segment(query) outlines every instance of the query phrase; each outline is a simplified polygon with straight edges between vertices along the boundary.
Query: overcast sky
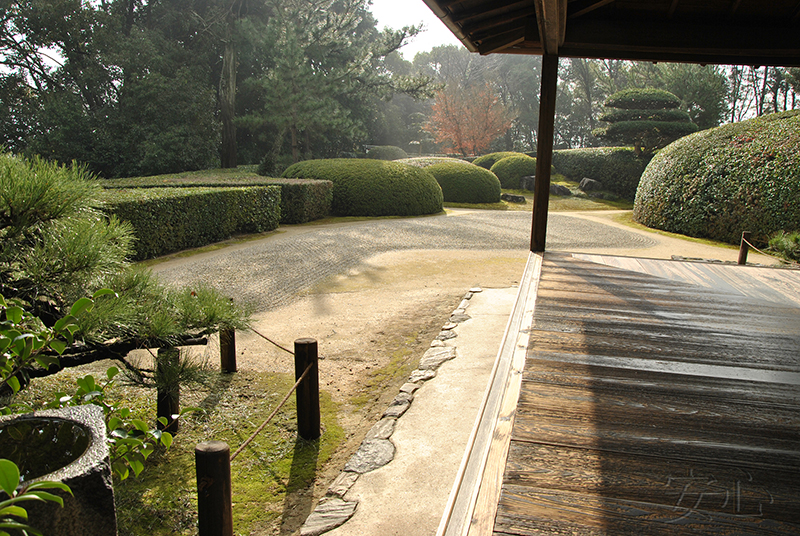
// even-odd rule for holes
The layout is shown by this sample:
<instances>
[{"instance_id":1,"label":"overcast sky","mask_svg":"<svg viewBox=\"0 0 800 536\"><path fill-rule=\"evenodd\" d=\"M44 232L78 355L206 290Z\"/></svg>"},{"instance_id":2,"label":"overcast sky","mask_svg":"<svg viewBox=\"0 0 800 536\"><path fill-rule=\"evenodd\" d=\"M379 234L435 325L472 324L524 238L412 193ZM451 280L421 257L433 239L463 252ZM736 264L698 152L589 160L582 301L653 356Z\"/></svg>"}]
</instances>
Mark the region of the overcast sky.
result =
<instances>
[{"instance_id":1,"label":"overcast sky","mask_svg":"<svg viewBox=\"0 0 800 536\"><path fill-rule=\"evenodd\" d=\"M412 61L417 52L428 51L434 47L444 44L453 44L459 46L463 46L422 0L373 0L371 10L378 22L378 28L382 29L386 26L396 29L406 26L424 24L424 29L420 34L411 40L411 42L400 49L405 60Z\"/></svg>"}]
</instances>

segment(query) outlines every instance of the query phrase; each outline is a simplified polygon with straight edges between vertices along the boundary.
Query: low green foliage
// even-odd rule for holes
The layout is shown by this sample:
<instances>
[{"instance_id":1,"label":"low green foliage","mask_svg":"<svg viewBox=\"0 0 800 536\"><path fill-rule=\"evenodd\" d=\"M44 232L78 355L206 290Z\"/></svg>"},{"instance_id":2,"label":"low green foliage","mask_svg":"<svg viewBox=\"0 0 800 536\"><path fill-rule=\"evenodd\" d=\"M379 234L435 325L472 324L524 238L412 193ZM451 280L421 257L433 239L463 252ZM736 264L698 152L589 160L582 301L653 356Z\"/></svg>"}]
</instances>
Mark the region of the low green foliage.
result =
<instances>
[{"instance_id":1,"label":"low green foliage","mask_svg":"<svg viewBox=\"0 0 800 536\"><path fill-rule=\"evenodd\" d=\"M499 203L501 194L500 181L493 173L481 167L462 161L453 161L434 164L426 168L434 177L441 187L445 202L462 203Z\"/></svg>"},{"instance_id":2,"label":"low green foliage","mask_svg":"<svg viewBox=\"0 0 800 536\"><path fill-rule=\"evenodd\" d=\"M310 160L297 163L286 170L283 177L322 180L327 180L333 182L332 214L338 216L408 216L439 213L442 209L443 198L441 189L432 175L422 169L399 163L365 159L331 159L329 160Z\"/></svg>"},{"instance_id":3,"label":"low green foliage","mask_svg":"<svg viewBox=\"0 0 800 536\"><path fill-rule=\"evenodd\" d=\"M602 183L604 190L612 192L629 201L633 201L640 178L649 160L647 156L637 156L632 148L616 147L609 148L593 148L558 150L553 152L553 166L559 173L572 180L578 182L586 177L596 180Z\"/></svg>"},{"instance_id":4,"label":"low green foliage","mask_svg":"<svg viewBox=\"0 0 800 536\"><path fill-rule=\"evenodd\" d=\"M393 146L373 146L368 149L367 154L367 158L373 159L393 161L394 160L403 159L408 157L406 151L399 147Z\"/></svg>"},{"instance_id":5,"label":"low green foliage","mask_svg":"<svg viewBox=\"0 0 800 536\"><path fill-rule=\"evenodd\" d=\"M517 153L500 159L491 168L491 172L497 176L503 189L518 189L520 186L520 179L524 176L536 175L536 159L523 154Z\"/></svg>"},{"instance_id":6,"label":"low green foliage","mask_svg":"<svg viewBox=\"0 0 800 536\"><path fill-rule=\"evenodd\" d=\"M395 162L411 165L416 167L425 168L432 165L445 162L465 162L465 160L449 157L410 157L412 158L407 158L395 160Z\"/></svg>"},{"instance_id":7,"label":"low green foliage","mask_svg":"<svg viewBox=\"0 0 800 536\"><path fill-rule=\"evenodd\" d=\"M497 152L484 155L477 157L471 162L476 165L484 168L491 171L492 166L498 161L504 158L511 156L516 156L524 153L520 153L511 151L506 151L502 152Z\"/></svg>"},{"instance_id":8,"label":"low green foliage","mask_svg":"<svg viewBox=\"0 0 800 536\"><path fill-rule=\"evenodd\" d=\"M779 231L795 231L800 228L800 111L795 110L761 117L700 132L677 141L660 151L649 164L641 179L634 206L634 219L646 226L695 237L710 238L738 245L743 230L750 230L755 244L765 244L770 236Z\"/></svg>"},{"instance_id":9,"label":"low green foliage","mask_svg":"<svg viewBox=\"0 0 800 536\"><path fill-rule=\"evenodd\" d=\"M35 501L54 502L63 507L63 498L43 490L57 489L72 494L71 489L67 485L60 482L40 481L29 483L18 489L20 481L20 472L18 466L10 460L0 459L0 488L9 498L0 502L0 536L10 536L10 531L16 534L43 536L41 532L28 524L28 513L20 504L29 501Z\"/></svg>"},{"instance_id":10,"label":"low green foliage","mask_svg":"<svg viewBox=\"0 0 800 536\"><path fill-rule=\"evenodd\" d=\"M800 262L800 232L784 232L782 231L770 237L768 244L770 250L776 253L786 260L793 262Z\"/></svg>"},{"instance_id":11,"label":"low green foliage","mask_svg":"<svg viewBox=\"0 0 800 536\"><path fill-rule=\"evenodd\" d=\"M116 189L175 187L187 188L198 187L216 188L258 186L281 186L281 224L297 224L324 218L329 214L332 197L332 183L325 181L297 180L257 176L245 166L239 168L231 170L221 169L146 177L127 178L102 181L103 188Z\"/></svg>"},{"instance_id":12,"label":"low green foliage","mask_svg":"<svg viewBox=\"0 0 800 536\"><path fill-rule=\"evenodd\" d=\"M280 220L280 189L275 186L238 188L179 188L115 189L106 191L107 212L131 224L137 237L135 258L139 260L154 257L219 241L236 234L265 232L277 228Z\"/></svg>"}]
</instances>

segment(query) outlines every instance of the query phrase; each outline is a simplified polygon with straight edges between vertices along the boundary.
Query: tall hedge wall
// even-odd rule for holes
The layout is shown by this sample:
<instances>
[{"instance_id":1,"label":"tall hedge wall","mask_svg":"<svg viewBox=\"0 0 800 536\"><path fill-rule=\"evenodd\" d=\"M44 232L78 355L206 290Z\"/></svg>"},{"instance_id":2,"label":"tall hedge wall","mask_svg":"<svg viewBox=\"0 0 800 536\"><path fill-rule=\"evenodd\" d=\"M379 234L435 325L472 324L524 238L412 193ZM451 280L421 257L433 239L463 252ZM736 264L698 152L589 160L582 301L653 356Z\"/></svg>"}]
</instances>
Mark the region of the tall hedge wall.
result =
<instances>
[{"instance_id":1,"label":"tall hedge wall","mask_svg":"<svg viewBox=\"0 0 800 536\"><path fill-rule=\"evenodd\" d=\"M225 188L165 188L113 189L105 191L106 205L103 211L115 215L121 220L130 222L137 238L135 260L151 258L224 240L236 234L265 232L277 228L280 220L280 188L276 186Z\"/></svg>"},{"instance_id":2,"label":"tall hedge wall","mask_svg":"<svg viewBox=\"0 0 800 536\"><path fill-rule=\"evenodd\" d=\"M634 200L640 178L650 158L644 155L637 156L633 148L621 147L611 147L607 148L593 148L558 150L553 153L553 167L557 172L574 181L579 181L586 177L600 181L603 185L604 189L630 201Z\"/></svg>"},{"instance_id":3,"label":"tall hedge wall","mask_svg":"<svg viewBox=\"0 0 800 536\"><path fill-rule=\"evenodd\" d=\"M647 226L696 237L710 238L735 244L739 243L742 231L749 230L757 242L765 244L768 236L775 232L800 230L800 109L766 116L703 131L678 140L661 150L649 164L641 179L634 206L634 219Z\"/></svg>"},{"instance_id":4,"label":"tall hedge wall","mask_svg":"<svg viewBox=\"0 0 800 536\"><path fill-rule=\"evenodd\" d=\"M432 175L424 169L388 161L364 159L330 159L302 161L293 165L284 172L284 178L295 178L325 180L333 182L332 214L340 216L388 216L392 215L405 216L437 213L442 211L443 195L440 187Z\"/></svg>"},{"instance_id":5,"label":"tall hedge wall","mask_svg":"<svg viewBox=\"0 0 800 536\"><path fill-rule=\"evenodd\" d=\"M330 213L333 184L327 181L317 181L260 177L261 176L245 177L208 176L190 173L186 175L142 177L107 180L101 182L106 189L129 188L151 188L178 187L182 188L209 187L261 186L276 185L281 188L281 224L298 224L327 217Z\"/></svg>"}]
</instances>

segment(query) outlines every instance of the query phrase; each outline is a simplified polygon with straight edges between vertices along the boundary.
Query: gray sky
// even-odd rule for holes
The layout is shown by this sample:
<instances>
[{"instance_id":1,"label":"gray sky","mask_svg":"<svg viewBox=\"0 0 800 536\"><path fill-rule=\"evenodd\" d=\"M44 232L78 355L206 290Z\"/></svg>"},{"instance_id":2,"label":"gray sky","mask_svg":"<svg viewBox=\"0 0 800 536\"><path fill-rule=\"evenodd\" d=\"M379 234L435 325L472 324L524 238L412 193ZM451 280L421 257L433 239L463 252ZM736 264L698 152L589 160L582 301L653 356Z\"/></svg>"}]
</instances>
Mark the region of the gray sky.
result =
<instances>
[{"instance_id":1,"label":"gray sky","mask_svg":"<svg viewBox=\"0 0 800 536\"><path fill-rule=\"evenodd\" d=\"M378 22L377 26L380 30L387 26L394 29L398 29L406 26L424 24L423 32L411 40L411 42L400 49L401 53L406 60L412 61L417 52L428 51L434 47L445 44L453 44L459 46L463 46L422 0L373 0L371 10Z\"/></svg>"}]
</instances>

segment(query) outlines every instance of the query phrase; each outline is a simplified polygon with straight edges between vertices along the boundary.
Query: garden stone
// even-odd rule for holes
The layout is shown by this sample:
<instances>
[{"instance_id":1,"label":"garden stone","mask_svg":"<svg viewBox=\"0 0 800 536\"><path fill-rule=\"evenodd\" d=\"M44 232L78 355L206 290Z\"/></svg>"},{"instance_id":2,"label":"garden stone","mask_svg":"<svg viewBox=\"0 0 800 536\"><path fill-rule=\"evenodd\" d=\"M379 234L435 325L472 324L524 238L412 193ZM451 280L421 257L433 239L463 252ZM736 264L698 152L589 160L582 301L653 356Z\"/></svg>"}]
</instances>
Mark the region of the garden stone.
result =
<instances>
[{"instance_id":1,"label":"garden stone","mask_svg":"<svg viewBox=\"0 0 800 536\"><path fill-rule=\"evenodd\" d=\"M444 342L443 341L438 339L435 339L431 342L430 347L440 347L445 346Z\"/></svg>"},{"instance_id":2,"label":"garden stone","mask_svg":"<svg viewBox=\"0 0 800 536\"><path fill-rule=\"evenodd\" d=\"M436 376L436 370L427 369L423 370L417 369L411 373L409 378L408 383L417 383L421 381L426 381L431 379Z\"/></svg>"},{"instance_id":3,"label":"garden stone","mask_svg":"<svg viewBox=\"0 0 800 536\"><path fill-rule=\"evenodd\" d=\"M501 199L511 203L525 204L527 202L524 196L520 195L511 194L505 193L501 193Z\"/></svg>"},{"instance_id":4,"label":"garden stone","mask_svg":"<svg viewBox=\"0 0 800 536\"><path fill-rule=\"evenodd\" d=\"M402 416L407 410L410 406L410 402L406 402L404 403L394 404L389 406L383 413L382 417L387 418L398 418Z\"/></svg>"},{"instance_id":5,"label":"garden stone","mask_svg":"<svg viewBox=\"0 0 800 536\"><path fill-rule=\"evenodd\" d=\"M460 303L458 307L460 309L465 309L469 306L470 302L469 300L465 299L463 299Z\"/></svg>"},{"instance_id":6,"label":"garden stone","mask_svg":"<svg viewBox=\"0 0 800 536\"><path fill-rule=\"evenodd\" d=\"M550 193L553 195L566 196L570 196L571 192L569 188L565 186L557 184L550 184Z\"/></svg>"},{"instance_id":7,"label":"garden stone","mask_svg":"<svg viewBox=\"0 0 800 536\"><path fill-rule=\"evenodd\" d=\"M520 182L520 189L530 191L534 191L535 181L535 175L529 175L521 177Z\"/></svg>"},{"instance_id":8,"label":"garden stone","mask_svg":"<svg viewBox=\"0 0 800 536\"><path fill-rule=\"evenodd\" d=\"M456 323L460 323L470 319L472 318L468 315L461 313L458 314L454 314L450 317L450 321Z\"/></svg>"},{"instance_id":9,"label":"garden stone","mask_svg":"<svg viewBox=\"0 0 800 536\"><path fill-rule=\"evenodd\" d=\"M405 392L411 394L412 394L421 386L417 383L414 383L408 382L402 385L400 389L400 392Z\"/></svg>"},{"instance_id":10,"label":"garden stone","mask_svg":"<svg viewBox=\"0 0 800 536\"><path fill-rule=\"evenodd\" d=\"M456 333L452 330L445 330L440 332L440 333L436 338L437 340L444 341L452 339L457 337L457 333Z\"/></svg>"},{"instance_id":11,"label":"garden stone","mask_svg":"<svg viewBox=\"0 0 800 536\"><path fill-rule=\"evenodd\" d=\"M599 190L603 189L602 183L596 180L588 178L589 177L585 177L579 182L579 187L582 191L586 192Z\"/></svg>"},{"instance_id":12,"label":"garden stone","mask_svg":"<svg viewBox=\"0 0 800 536\"><path fill-rule=\"evenodd\" d=\"M358 504L357 502L349 502L337 497L330 497L332 498L323 499L309 516L301 528L300 532L301 536L318 536L343 524L352 517Z\"/></svg>"},{"instance_id":13,"label":"garden stone","mask_svg":"<svg viewBox=\"0 0 800 536\"><path fill-rule=\"evenodd\" d=\"M482 292L482 288L480 287L474 287L469 290L470 293L480 293Z\"/></svg>"},{"instance_id":14,"label":"garden stone","mask_svg":"<svg viewBox=\"0 0 800 536\"><path fill-rule=\"evenodd\" d=\"M365 436L365 439L388 439L392 434L394 430L396 419L390 418L383 418L374 425Z\"/></svg>"},{"instance_id":15,"label":"garden stone","mask_svg":"<svg viewBox=\"0 0 800 536\"><path fill-rule=\"evenodd\" d=\"M345 495L357 480L360 474L353 472L347 472L343 471L339 475L331 484L327 490L326 495L331 496L335 496L343 499Z\"/></svg>"},{"instance_id":16,"label":"garden stone","mask_svg":"<svg viewBox=\"0 0 800 536\"><path fill-rule=\"evenodd\" d=\"M372 439L364 441L356 452L350 459L344 467L344 471L354 472L359 474L363 474L379 468L387 464L394 458L395 452L395 448L393 443L387 439Z\"/></svg>"},{"instance_id":17,"label":"garden stone","mask_svg":"<svg viewBox=\"0 0 800 536\"><path fill-rule=\"evenodd\" d=\"M449 322L444 325L443 325L441 329L444 331L451 330L456 327L458 326L458 324L451 322Z\"/></svg>"},{"instance_id":18,"label":"garden stone","mask_svg":"<svg viewBox=\"0 0 800 536\"><path fill-rule=\"evenodd\" d=\"M429 369L436 369L444 362L452 359L456 357L456 349L452 347L444 347L440 348L432 348L426 351L421 360L418 368L422 370Z\"/></svg>"}]
</instances>

